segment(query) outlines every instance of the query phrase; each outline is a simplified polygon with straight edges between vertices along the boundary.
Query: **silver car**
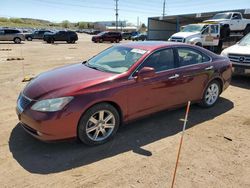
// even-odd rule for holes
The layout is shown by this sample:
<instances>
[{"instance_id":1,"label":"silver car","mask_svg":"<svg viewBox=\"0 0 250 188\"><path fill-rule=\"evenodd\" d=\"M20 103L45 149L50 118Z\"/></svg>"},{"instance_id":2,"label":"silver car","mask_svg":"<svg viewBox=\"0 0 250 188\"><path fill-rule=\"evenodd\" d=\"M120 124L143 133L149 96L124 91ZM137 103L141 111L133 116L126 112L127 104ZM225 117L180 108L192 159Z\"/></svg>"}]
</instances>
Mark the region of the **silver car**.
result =
<instances>
[{"instance_id":1,"label":"silver car","mask_svg":"<svg viewBox=\"0 0 250 188\"><path fill-rule=\"evenodd\" d=\"M25 36L21 33L22 32L16 29L5 29L1 28L3 29L0 28L0 41L13 41L18 44L25 40Z\"/></svg>"}]
</instances>

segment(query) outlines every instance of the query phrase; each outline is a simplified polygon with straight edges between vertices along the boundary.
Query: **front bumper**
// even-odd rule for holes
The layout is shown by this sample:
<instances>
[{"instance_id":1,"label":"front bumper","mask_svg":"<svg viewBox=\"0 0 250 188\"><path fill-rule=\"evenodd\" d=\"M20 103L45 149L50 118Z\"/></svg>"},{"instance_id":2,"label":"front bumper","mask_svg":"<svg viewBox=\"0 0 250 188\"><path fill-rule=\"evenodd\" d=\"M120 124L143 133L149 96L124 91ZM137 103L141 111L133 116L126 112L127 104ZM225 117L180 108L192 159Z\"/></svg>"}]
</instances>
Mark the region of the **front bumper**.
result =
<instances>
[{"instance_id":1,"label":"front bumper","mask_svg":"<svg viewBox=\"0 0 250 188\"><path fill-rule=\"evenodd\" d=\"M52 141L68 139L73 138L77 136L77 127L80 115L76 113L62 112L58 112L48 113L38 112L28 109L27 109L22 112L20 111L18 107L17 106L16 111L17 115L20 122L25 131L27 132L36 138L43 141Z\"/></svg>"},{"instance_id":2,"label":"front bumper","mask_svg":"<svg viewBox=\"0 0 250 188\"><path fill-rule=\"evenodd\" d=\"M250 65L248 65L240 63L235 63L231 64L233 65L233 74L238 75L250 75Z\"/></svg>"}]
</instances>

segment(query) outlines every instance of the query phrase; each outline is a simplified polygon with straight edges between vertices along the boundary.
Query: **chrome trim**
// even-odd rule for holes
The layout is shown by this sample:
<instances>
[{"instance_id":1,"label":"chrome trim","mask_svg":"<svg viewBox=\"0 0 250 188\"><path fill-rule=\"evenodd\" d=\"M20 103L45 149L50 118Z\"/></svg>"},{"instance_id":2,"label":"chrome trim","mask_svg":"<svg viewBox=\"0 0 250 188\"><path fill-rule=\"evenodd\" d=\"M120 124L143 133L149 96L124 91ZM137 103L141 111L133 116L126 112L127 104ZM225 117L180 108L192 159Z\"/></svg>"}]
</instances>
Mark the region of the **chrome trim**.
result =
<instances>
[{"instance_id":1,"label":"chrome trim","mask_svg":"<svg viewBox=\"0 0 250 188\"><path fill-rule=\"evenodd\" d=\"M202 54L204 54L204 53L197 49L192 48L184 46L179 46L181 47L166 47L165 49L165 47L154 51L148 54L148 55L136 68L130 75L128 78L128 80L130 80L136 78L132 76L138 69L138 67L140 67L149 57L151 55L156 52L167 49L173 49L174 51L174 48L187 48L194 49L196 51L200 52ZM156 74L162 73L174 70L177 70L183 68L194 66L198 65L199 64L194 64L192 65L188 65L174 68L160 71L156 72ZM206 54L204 55L208 56L210 59L210 60L206 62L198 63L200 64L204 64L211 63L212 61L212 57Z\"/></svg>"}]
</instances>

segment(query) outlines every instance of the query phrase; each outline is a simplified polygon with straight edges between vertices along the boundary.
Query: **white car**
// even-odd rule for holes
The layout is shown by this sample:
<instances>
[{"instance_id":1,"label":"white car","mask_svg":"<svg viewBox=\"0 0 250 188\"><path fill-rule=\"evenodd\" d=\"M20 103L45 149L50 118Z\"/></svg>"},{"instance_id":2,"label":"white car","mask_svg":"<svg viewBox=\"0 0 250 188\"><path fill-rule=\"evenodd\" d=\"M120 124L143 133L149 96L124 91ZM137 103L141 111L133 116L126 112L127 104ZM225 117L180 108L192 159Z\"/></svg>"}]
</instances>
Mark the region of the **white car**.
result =
<instances>
[{"instance_id":1,"label":"white car","mask_svg":"<svg viewBox=\"0 0 250 188\"><path fill-rule=\"evenodd\" d=\"M250 34L248 34L236 44L228 48L224 49L221 53L221 55L229 58L232 63L233 67L233 70L235 74L250 75Z\"/></svg>"}]
</instances>

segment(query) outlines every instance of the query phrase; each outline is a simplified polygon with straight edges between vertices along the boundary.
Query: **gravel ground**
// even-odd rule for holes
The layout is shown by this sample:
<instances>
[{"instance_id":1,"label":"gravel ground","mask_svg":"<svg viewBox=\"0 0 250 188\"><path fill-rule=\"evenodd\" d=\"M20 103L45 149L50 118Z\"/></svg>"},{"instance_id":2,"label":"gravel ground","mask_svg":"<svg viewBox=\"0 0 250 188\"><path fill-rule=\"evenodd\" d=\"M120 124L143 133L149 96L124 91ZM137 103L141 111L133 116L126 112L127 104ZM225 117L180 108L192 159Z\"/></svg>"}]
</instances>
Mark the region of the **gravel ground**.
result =
<instances>
[{"instance_id":1,"label":"gravel ground","mask_svg":"<svg viewBox=\"0 0 250 188\"><path fill-rule=\"evenodd\" d=\"M18 124L18 120L15 112L16 100L19 93L26 84L21 82L25 75L35 76L40 73L62 65L76 63L87 59L111 45L110 43L95 44L90 41L91 35L79 34L80 40L75 44L57 43L53 45L44 43L40 41L25 42L19 45L5 42L0 43L0 49L12 49L8 51L0 50L0 164L0 177L1 187L128 187L170 187L174 169L177 151L183 122L179 120L184 117L185 108L162 112L121 127L116 137L109 143L95 147L88 147L73 141L53 143L43 143L26 134ZM232 187L250 187L250 78L242 77L234 77L231 85L222 95L217 105L212 108L204 109L192 104L187 129L184 140L175 186L180 188L211 187L227 188ZM24 60L5 61L8 58L24 58Z\"/></svg>"}]
</instances>

